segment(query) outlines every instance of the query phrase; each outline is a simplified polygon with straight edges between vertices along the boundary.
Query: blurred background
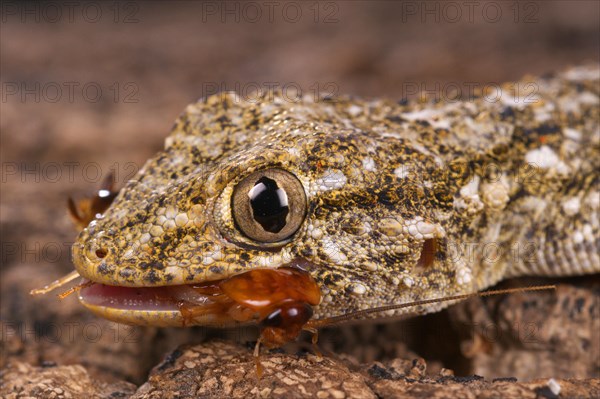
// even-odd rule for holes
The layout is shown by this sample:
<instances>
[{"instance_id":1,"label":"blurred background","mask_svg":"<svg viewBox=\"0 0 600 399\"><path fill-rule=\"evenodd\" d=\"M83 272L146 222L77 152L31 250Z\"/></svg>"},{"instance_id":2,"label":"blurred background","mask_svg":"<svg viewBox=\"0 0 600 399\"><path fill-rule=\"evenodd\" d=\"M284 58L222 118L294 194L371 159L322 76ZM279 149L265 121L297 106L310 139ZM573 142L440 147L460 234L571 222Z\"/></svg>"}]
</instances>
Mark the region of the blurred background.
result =
<instances>
[{"instance_id":1,"label":"blurred background","mask_svg":"<svg viewBox=\"0 0 600 399\"><path fill-rule=\"evenodd\" d=\"M2 2L0 41L2 186L0 207L2 364L11 359L39 362L81 363L103 378L124 378L134 382L143 381L146 371L180 343L205 338L211 331L185 330L128 329L99 320L82 310L74 297L60 302L52 295L32 300L26 292L72 270L68 249L76 234L66 212L66 197L90 194L112 169L120 187L162 144L174 120L189 102L221 90L235 90L246 96L269 87L299 89L305 94L384 96L397 99L413 96L418 89L445 92L449 88L491 84L520 78L526 74L542 74L586 62L599 62L600 3L596 1L502 1L451 2L425 1L219 2L55 2ZM475 370L461 352L459 339L446 332L446 313L401 325L369 327L358 332L350 327L322 339L326 348L349 352L361 361L381 360L414 353L466 373ZM246 332L229 332L244 342ZM334 334L344 343L334 343Z\"/></svg>"}]
</instances>

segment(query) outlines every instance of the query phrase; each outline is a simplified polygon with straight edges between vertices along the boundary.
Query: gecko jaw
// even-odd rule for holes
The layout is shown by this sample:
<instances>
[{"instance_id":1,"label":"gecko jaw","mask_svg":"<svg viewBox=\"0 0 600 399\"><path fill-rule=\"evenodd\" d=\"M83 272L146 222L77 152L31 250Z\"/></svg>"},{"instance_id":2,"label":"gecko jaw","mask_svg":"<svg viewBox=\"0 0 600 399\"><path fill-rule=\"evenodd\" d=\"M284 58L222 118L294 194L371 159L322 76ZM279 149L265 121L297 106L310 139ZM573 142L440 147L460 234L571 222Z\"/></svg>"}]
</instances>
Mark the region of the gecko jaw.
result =
<instances>
[{"instance_id":1,"label":"gecko jaw","mask_svg":"<svg viewBox=\"0 0 600 399\"><path fill-rule=\"evenodd\" d=\"M84 279L78 292L79 301L86 307L99 316L118 322L141 325L174 326L200 325L221 327L252 323L256 313L280 303L301 299L315 306L321 301L320 288L305 268L313 265L304 259L298 258L277 268L255 268L220 279L186 284L149 287L132 287L108 285Z\"/></svg>"},{"instance_id":2,"label":"gecko jaw","mask_svg":"<svg viewBox=\"0 0 600 399\"><path fill-rule=\"evenodd\" d=\"M181 286L159 287L127 287L111 286L97 283L79 290L78 299L83 305L95 314L112 321L128 324L166 327L167 326L181 326L190 325L184 319L179 309L177 299L170 297ZM194 318L194 325L224 326L236 323L227 323L208 313L205 317Z\"/></svg>"}]
</instances>

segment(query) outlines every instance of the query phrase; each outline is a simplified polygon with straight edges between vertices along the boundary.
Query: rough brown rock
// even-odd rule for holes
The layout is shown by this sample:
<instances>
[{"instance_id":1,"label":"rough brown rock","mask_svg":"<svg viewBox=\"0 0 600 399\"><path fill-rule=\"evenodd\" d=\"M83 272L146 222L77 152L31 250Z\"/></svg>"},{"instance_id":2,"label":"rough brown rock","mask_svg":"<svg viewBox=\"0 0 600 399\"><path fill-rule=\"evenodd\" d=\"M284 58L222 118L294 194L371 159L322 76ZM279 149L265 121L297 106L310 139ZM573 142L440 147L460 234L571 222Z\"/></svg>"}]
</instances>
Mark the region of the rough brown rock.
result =
<instances>
[{"instance_id":1,"label":"rough brown rock","mask_svg":"<svg viewBox=\"0 0 600 399\"><path fill-rule=\"evenodd\" d=\"M142 385L134 397L148 399L183 396L216 397L306 397L329 398L353 397L376 398L360 373L353 372L343 363L330 358L318 357L313 355L297 356L275 353L261 358L261 363L264 370L262 377L258 380L256 364L251 350L242 346L217 341L177 351L168 356L163 363L154 368L147 383Z\"/></svg>"},{"instance_id":2,"label":"rough brown rock","mask_svg":"<svg viewBox=\"0 0 600 399\"><path fill-rule=\"evenodd\" d=\"M262 354L261 363L264 370L261 378L257 378L257 369L251 348L223 341L213 341L196 346L177 348L153 369L147 381L136 390L131 383L121 382L109 384L93 380L82 366L35 367L22 363L11 364L3 372L1 394L8 398L34 397L41 398L76 398L83 397L110 398L127 397L139 399L176 398L360 398L444 398L449 397L472 398L587 398L600 396L600 379L540 379L522 383L512 379L487 380L479 376L455 377L450 370L443 369L435 376L426 375L426 362L422 359L397 359L386 364L377 363L356 366L345 360L308 354L294 355L279 353Z\"/></svg>"},{"instance_id":3,"label":"rough brown rock","mask_svg":"<svg viewBox=\"0 0 600 399\"><path fill-rule=\"evenodd\" d=\"M471 361L471 371L479 375L528 379L544 376L551 376L555 378L600 378L600 276L587 276L573 279L566 284L558 284L556 292L533 293L495 297L467 302L450 309L451 318L463 329L462 353ZM519 285L528 285L528 281L520 281Z\"/></svg>"},{"instance_id":4,"label":"rough brown rock","mask_svg":"<svg viewBox=\"0 0 600 399\"><path fill-rule=\"evenodd\" d=\"M312 355L290 355L278 353L263 356L261 363L264 368L263 376L257 380L256 368L251 349L225 342L213 342L179 350L167 357L164 362L153 370L147 383L138 389L133 398L155 398L185 396L218 397L268 397L279 398L302 397L333 398L443 398L448 397L489 398L493 397L518 398L555 397L559 386L562 397L593 397L600 394L600 380L558 380L550 383L548 378L525 383L517 383L514 379L490 381L478 376L466 377L454 377L450 370L443 370L436 376L427 376L425 360L419 358L411 360L397 359L385 365L375 363L356 367L343 360Z\"/></svg>"},{"instance_id":5,"label":"rough brown rock","mask_svg":"<svg viewBox=\"0 0 600 399\"><path fill-rule=\"evenodd\" d=\"M93 379L84 367L79 365L67 366L55 366L49 363L43 367L35 367L25 363L16 362L11 364L0 373L0 396L7 399L26 398L54 398L58 399L77 398L126 398L135 392L135 385L125 382L106 383Z\"/></svg>"}]
</instances>

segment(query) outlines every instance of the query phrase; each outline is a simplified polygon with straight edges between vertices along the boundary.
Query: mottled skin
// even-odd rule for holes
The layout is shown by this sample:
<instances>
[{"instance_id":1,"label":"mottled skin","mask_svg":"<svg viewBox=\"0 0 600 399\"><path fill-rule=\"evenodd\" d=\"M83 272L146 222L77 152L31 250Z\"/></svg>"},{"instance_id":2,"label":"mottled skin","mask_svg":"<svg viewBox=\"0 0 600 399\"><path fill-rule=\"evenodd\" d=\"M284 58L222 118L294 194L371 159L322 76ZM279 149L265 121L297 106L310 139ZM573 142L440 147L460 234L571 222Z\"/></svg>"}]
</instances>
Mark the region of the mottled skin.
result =
<instances>
[{"instance_id":1,"label":"mottled skin","mask_svg":"<svg viewBox=\"0 0 600 399\"><path fill-rule=\"evenodd\" d=\"M322 289L323 301L314 309L316 319L389 304L481 291L506 277L525 275L566 276L600 272L600 250L598 169L600 165L599 68L594 65L543 78L524 78L520 83L503 85L500 91L462 102L400 102L340 98L332 101L308 99L291 103L276 93L268 93L258 101L247 102L228 92L190 104L176 122L163 150L149 160L134 178L125 185L105 215L82 231L72 249L76 268L83 277L109 285L132 286L176 285L219 279L254 268L280 266L301 257ZM247 239L234 225L231 214L231 195L236 184L253 171L273 167L293 172L305 187L309 213L297 233L285 242L265 245ZM162 325L170 323L149 314L111 316L119 320ZM405 312L426 314L448 305L440 303L368 317L391 317ZM426 239L438 241L433 262L418 262ZM109 252L102 260L94 254L100 247Z\"/></svg>"}]
</instances>

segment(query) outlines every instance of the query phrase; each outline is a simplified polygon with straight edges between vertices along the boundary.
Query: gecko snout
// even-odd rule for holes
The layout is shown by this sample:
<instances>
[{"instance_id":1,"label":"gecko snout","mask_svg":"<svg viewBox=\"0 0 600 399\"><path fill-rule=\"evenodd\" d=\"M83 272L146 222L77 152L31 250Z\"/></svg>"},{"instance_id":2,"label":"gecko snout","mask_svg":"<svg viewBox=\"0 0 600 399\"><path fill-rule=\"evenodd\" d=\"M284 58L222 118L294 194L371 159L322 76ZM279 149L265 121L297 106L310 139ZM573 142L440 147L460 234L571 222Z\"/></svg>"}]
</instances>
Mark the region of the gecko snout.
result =
<instances>
[{"instance_id":1,"label":"gecko snout","mask_svg":"<svg viewBox=\"0 0 600 399\"><path fill-rule=\"evenodd\" d=\"M108 265L111 259L111 255L115 254L114 241L108 234L102 231L94 234L94 221L92 224L82 231L75 242L72 247L72 260L77 270L81 276L89 279L96 280L95 276L101 274L108 269Z\"/></svg>"}]
</instances>

